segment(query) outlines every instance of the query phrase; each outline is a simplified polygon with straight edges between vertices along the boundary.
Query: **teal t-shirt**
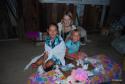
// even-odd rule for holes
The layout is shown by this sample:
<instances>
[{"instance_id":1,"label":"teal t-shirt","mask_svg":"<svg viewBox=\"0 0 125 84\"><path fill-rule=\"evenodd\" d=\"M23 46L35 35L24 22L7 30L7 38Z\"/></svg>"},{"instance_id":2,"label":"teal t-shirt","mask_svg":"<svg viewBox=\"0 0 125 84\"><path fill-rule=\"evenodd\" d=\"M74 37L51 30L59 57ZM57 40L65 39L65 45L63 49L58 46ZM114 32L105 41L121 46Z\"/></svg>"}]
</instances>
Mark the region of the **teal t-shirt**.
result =
<instances>
[{"instance_id":1,"label":"teal t-shirt","mask_svg":"<svg viewBox=\"0 0 125 84\"><path fill-rule=\"evenodd\" d=\"M66 41L66 47L68 50L69 55L70 54L77 53L79 50L80 46L80 42L79 41L75 42L71 41L73 40L70 40Z\"/></svg>"}]
</instances>

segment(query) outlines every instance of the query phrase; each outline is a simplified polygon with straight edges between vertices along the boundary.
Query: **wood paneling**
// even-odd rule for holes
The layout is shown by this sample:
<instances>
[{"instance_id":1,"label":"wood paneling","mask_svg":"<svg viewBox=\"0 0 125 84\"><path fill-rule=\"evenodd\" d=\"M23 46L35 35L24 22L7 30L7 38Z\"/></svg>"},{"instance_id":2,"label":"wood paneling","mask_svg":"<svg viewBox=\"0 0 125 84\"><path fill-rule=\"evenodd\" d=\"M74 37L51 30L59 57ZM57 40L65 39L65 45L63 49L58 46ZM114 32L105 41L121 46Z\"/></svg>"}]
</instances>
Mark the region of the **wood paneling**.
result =
<instances>
[{"instance_id":1,"label":"wood paneling","mask_svg":"<svg viewBox=\"0 0 125 84\"><path fill-rule=\"evenodd\" d=\"M86 5L85 9L85 13L83 18L84 22L83 23L85 24L83 24L88 31L95 30L98 28L101 15L101 10L102 12L101 7L97 6L99 7L96 6Z\"/></svg>"},{"instance_id":2,"label":"wood paneling","mask_svg":"<svg viewBox=\"0 0 125 84\"><path fill-rule=\"evenodd\" d=\"M38 1L36 0L23 0L23 7L22 5L23 9L23 14L24 24L25 30L26 32L31 31L39 31L39 10Z\"/></svg>"},{"instance_id":3,"label":"wood paneling","mask_svg":"<svg viewBox=\"0 0 125 84\"><path fill-rule=\"evenodd\" d=\"M47 4L43 3L45 4L40 4L40 8L38 9L42 10L40 12L40 30L45 31L46 31L47 24L48 25L50 25L48 24L52 22L56 23L60 22L64 14L64 12L68 10L72 12L73 14L73 20L75 21L76 12L76 8L73 4L69 5L63 4L55 4L45 3Z\"/></svg>"}]
</instances>

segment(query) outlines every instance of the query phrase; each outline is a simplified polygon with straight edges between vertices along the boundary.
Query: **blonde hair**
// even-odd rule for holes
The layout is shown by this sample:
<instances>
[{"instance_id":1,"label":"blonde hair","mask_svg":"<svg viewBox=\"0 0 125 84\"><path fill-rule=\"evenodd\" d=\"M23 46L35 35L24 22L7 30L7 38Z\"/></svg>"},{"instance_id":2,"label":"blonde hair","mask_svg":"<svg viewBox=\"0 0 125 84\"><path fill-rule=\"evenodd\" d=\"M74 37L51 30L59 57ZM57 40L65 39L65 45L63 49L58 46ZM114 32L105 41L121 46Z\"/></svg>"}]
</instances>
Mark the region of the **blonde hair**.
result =
<instances>
[{"instance_id":1,"label":"blonde hair","mask_svg":"<svg viewBox=\"0 0 125 84\"><path fill-rule=\"evenodd\" d=\"M71 12L70 11L66 11L63 16L64 17L65 16L69 16L72 20L73 18L73 16Z\"/></svg>"},{"instance_id":2,"label":"blonde hair","mask_svg":"<svg viewBox=\"0 0 125 84\"><path fill-rule=\"evenodd\" d=\"M68 39L66 40L72 39L73 34L74 32L78 32L78 33L80 37L80 33L78 29L73 29L75 30L72 30Z\"/></svg>"},{"instance_id":3,"label":"blonde hair","mask_svg":"<svg viewBox=\"0 0 125 84\"><path fill-rule=\"evenodd\" d=\"M80 33L79 29L74 29L73 31L72 29L71 35L72 37L73 32L78 32L79 36L80 34Z\"/></svg>"}]
</instances>

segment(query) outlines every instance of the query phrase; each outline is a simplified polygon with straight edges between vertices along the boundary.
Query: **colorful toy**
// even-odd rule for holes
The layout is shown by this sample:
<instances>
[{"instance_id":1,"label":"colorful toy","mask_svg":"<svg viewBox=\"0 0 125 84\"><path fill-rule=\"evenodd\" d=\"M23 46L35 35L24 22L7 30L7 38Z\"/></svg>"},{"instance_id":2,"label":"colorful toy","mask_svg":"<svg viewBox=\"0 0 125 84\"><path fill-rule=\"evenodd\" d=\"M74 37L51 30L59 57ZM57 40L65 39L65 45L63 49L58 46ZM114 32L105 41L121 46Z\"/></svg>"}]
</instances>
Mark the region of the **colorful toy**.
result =
<instances>
[{"instance_id":1,"label":"colorful toy","mask_svg":"<svg viewBox=\"0 0 125 84\"><path fill-rule=\"evenodd\" d=\"M60 70L59 71L60 67L56 65L56 69L42 74L35 73L37 74L32 74L32 75L29 79L28 84L92 84L90 83L95 84L99 84L104 82L111 81L114 79L121 79L121 66L115 62L111 60L108 56L101 54L103 55L96 55L96 56L92 58L89 58L83 63L88 64L90 63L95 67L91 70L85 69L83 68L72 69L74 70L71 69L73 68L69 69L73 71L71 71L71 75L66 78L65 77L61 71ZM67 64L67 67L63 67L60 69L68 70L68 67L73 67L70 63L68 66Z\"/></svg>"},{"instance_id":2,"label":"colorful toy","mask_svg":"<svg viewBox=\"0 0 125 84\"><path fill-rule=\"evenodd\" d=\"M39 73L34 74L29 78L28 83L29 84L61 84L59 83L63 84L64 82L66 81L62 81L66 78L65 77L61 72L62 71L57 70L54 70L47 72L43 74L39 74ZM62 82L63 82L63 83L62 83Z\"/></svg>"},{"instance_id":3,"label":"colorful toy","mask_svg":"<svg viewBox=\"0 0 125 84\"><path fill-rule=\"evenodd\" d=\"M86 71L81 68L77 68L79 69L74 70L73 69L71 74L67 79L67 83L65 84L86 84L90 81L88 79L88 75L87 71Z\"/></svg>"},{"instance_id":4,"label":"colorful toy","mask_svg":"<svg viewBox=\"0 0 125 84\"><path fill-rule=\"evenodd\" d=\"M62 71L68 71L75 67L75 64L74 66L71 62L70 64L68 64L64 66L62 66L60 67Z\"/></svg>"}]
</instances>

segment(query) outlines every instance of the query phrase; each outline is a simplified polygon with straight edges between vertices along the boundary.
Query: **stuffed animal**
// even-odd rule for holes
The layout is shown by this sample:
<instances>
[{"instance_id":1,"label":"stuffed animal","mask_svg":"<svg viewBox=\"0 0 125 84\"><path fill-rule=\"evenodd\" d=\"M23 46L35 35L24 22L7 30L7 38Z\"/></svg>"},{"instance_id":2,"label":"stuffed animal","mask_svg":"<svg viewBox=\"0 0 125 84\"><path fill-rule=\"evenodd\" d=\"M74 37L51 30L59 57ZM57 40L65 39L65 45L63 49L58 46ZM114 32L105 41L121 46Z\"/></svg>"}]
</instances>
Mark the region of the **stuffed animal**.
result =
<instances>
[{"instance_id":1,"label":"stuffed animal","mask_svg":"<svg viewBox=\"0 0 125 84\"><path fill-rule=\"evenodd\" d=\"M85 84L89 82L88 78L88 74L87 71L86 71L81 68L79 68L75 70L72 70L71 75L67 77L66 81L67 79L66 84Z\"/></svg>"}]
</instances>

